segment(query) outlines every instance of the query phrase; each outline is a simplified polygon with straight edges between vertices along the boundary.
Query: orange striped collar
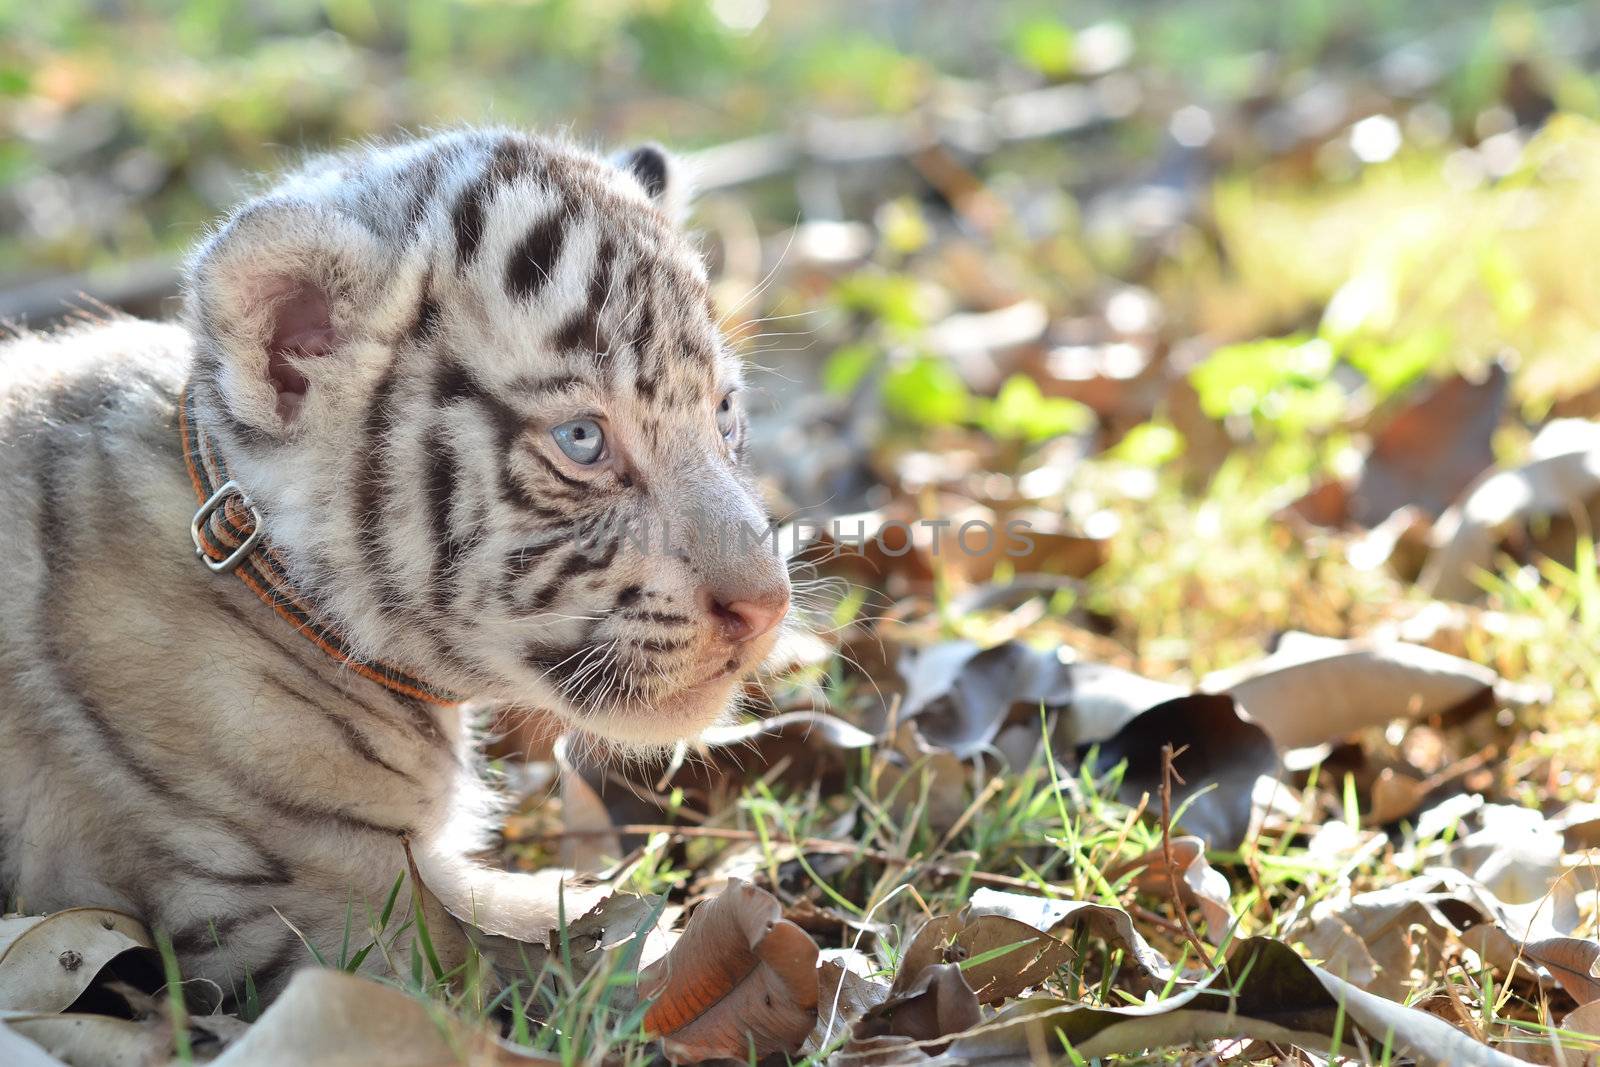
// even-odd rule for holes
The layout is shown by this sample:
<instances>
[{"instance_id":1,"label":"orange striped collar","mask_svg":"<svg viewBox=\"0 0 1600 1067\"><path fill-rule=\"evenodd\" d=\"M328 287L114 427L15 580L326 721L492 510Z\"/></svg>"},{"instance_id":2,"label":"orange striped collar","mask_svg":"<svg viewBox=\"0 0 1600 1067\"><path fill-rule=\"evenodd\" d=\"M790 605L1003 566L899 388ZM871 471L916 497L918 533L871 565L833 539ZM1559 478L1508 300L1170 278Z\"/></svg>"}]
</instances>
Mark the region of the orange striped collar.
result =
<instances>
[{"instance_id":1,"label":"orange striped collar","mask_svg":"<svg viewBox=\"0 0 1600 1067\"><path fill-rule=\"evenodd\" d=\"M302 635L341 665L399 695L439 705L458 705L464 698L428 684L409 671L387 662L357 658L341 631L318 618L320 614L295 592L281 558L265 538L260 514L241 487L229 477L226 464L191 417L192 394L186 387L179 406L179 423L187 468L199 505L191 529L198 557L215 573L231 572Z\"/></svg>"}]
</instances>

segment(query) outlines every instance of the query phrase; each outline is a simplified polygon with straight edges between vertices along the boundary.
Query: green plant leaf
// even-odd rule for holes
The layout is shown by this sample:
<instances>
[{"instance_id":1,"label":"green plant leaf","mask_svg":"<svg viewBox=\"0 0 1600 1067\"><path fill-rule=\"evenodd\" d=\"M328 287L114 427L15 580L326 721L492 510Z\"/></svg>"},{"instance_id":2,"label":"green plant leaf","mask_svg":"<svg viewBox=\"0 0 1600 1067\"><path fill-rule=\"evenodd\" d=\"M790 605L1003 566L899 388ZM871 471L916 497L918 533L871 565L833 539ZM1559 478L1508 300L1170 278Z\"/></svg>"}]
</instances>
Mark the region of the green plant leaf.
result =
<instances>
[{"instance_id":1,"label":"green plant leaf","mask_svg":"<svg viewBox=\"0 0 1600 1067\"><path fill-rule=\"evenodd\" d=\"M917 356L892 368L884 381L883 398L885 406L894 416L919 425L956 425L969 418L974 405L973 397L955 370L945 361L931 356Z\"/></svg>"}]
</instances>

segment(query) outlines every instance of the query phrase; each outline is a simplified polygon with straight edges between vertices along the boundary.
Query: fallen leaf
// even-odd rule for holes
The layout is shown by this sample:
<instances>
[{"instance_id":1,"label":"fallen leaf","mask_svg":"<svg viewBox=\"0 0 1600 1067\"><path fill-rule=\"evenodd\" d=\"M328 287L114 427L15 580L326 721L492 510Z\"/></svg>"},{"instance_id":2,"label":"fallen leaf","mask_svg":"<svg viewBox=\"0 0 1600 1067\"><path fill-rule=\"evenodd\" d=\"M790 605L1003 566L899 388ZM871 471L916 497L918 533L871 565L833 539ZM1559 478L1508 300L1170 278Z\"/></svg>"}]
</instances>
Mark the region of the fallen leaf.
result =
<instances>
[{"instance_id":1,"label":"fallen leaf","mask_svg":"<svg viewBox=\"0 0 1600 1067\"><path fill-rule=\"evenodd\" d=\"M1416 813L1430 791L1424 780L1387 766L1381 770L1372 785L1368 810L1362 816L1367 825L1381 826L1389 824Z\"/></svg>"},{"instance_id":2,"label":"fallen leaf","mask_svg":"<svg viewBox=\"0 0 1600 1067\"><path fill-rule=\"evenodd\" d=\"M745 744L766 737L793 733L807 739L814 737L833 747L849 750L870 747L876 741L872 735L836 716L816 711L793 711L730 726L714 727L703 732L700 738L702 743L717 747Z\"/></svg>"},{"instance_id":3,"label":"fallen leaf","mask_svg":"<svg viewBox=\"0 0 1600 1067\"><path fill-rule=\"evenodd\" d=\"M1169 875L1165 848L1158 846L1135 858L1108 868L1103 873L1107 881L1114 882L1130 872L1137 872L1132 883L1137 891L1162 899L1171 899L1173 883L1177 885L1181 906L1198 908L1206 922L1206 937L1214 944L1220 944L1231 935L1233 919L1230 907L1231 889L1225 877L1208 864L1205 854L1205 842L1198 837L1176 836L1170 840L1173 873Z\"/></svg>"},{"instance_id":4,"label":"fallen leaf","mask_svg":"<svg viewBox=\"0 0 1600 1067\"><path fill-rule=\"evenodd\" d=\"M1497 362L1480 382L1457 375L1437 383L1382 425L1354 477L1320 483L1289 506L1281 517L1298 519L1315 526L1373 530L1390 523L1398 513L1409 510L1426 525L1440 516L1480 474L1494 464L1492 439L1504 413L1510 375ZM1395 532L1384 550L1368 552L1381 562L1398 538Z\"/></svg>"},{"instance_id":5,"label":"fallen leaf","mask_svg":"<svg viewBox=\"0 0 1600 1067\"><path fill-rule=\"evenodd\" d=\"M982 887L975 891L968 904L972 915L999 915L1025 923L1041 931L1050 932L1075 912L1082 902L998 890Z\"/></svg>"},{"instance_id":6,"label":"fallen leaf","mask_svg":"<svg viewBox=\"0 0 1600 1067\"><path fill-rule=\"evenodd\" d=\"M1550 894L1566 869L1563 859L1564 836L1540 811L1504 804L1484 804L1473 813L1478 826L1465 834L1447 853L1449 862L1502 902L1513 905L1535 903Z\"/></svg>"},{"instance_id":7,"label":"fallen leaf","mask_svg":"<svg viewBox=\"0 0 1600 1067\"><path fill-rule=\"evenodd\" d=\"M982 1017L978 998L958 964L950 963L924 966L912 981L866 1012L855 1025L855 1038L862 1040L884 1037L898 1037L917 1042L927 1042L967 1030L978 1023Z\"/></svg>"},{"instance_id":8,"label":"fallen leaf","mask_svg":"<svg viewBox=\"0 0 1600 1067\"><path fill-rule=\"evenodd\" d=\"M1401 642L1371 643L1287 634L1276 652L1260 661L1208 675L1201 683L1202 691L1228 694L1286 750L1321 744L1399 718L1422 718L1490 706L1500 695L1520 702L1535 695L1504 684L1492 669L1426 647Z\"/></svg>"},{"instance_id":9,"label":"fallen leaf","mask_svg":"<svg viewBox=\"0 0 1600 1067\"><path fill-rule=\"evenodd\" d=\"M933 1057L909 1038L894 1036L884 1036L853 1041L845 1048L830 1058L828 1062L834 1064L848 1064L852 1067L896 1067L932 1061Z\"/></svg>"},{"instance_id":10,"label":"fallen leaf","mask_svg":"<svg viewBox=\"0 0 1600 1067\"><path fill-rule=\"evenodd\" d=\"M1316 902L1302 923L1290 932L1329 970L1391 999L1404 996L1414 964L1430 969L1441 956L1446 936L1455 929L1436 908L1441 899L1432 880L1415 880L1345 898L1331 898Z\"/></svg>"},{"instance_id":11,"label":"fallen leaf","mask_svg":"<svg viewBox=\"0 0 1600 1067\"><path fill-rule=\"evenodd\" d=\"M1600 1001L1600 942L1580 938L1558 937L1544 939L1523 944L1521 948L1526 957L1546 968L1558 984L1568 992L1579 1005Z\"/></svg>"},{"instance_id":12,"label":"fallen leaf","mask_svg":"<svg viewBox=\"0 0 1600 1067\"><path fill-rule=\"evenodd\" d=\"M1036 649L1013 640L984 649L969 641L949 641L905 653L899 668L908 685L899 716L914 725L918 736L930 750L942 750L964 761L998 749L999 733L1010 724L1033 736L1032 744L1006 756L1010 762L1023 751L1036 752L1041 734L1040 711L1058 714L1054 743L1059 753L1109 739L1138 717L1167 702L1191 696L1184 688L1157 682L1110 665L1070 661L1062 649Z\"/></svg>"},{"instance_id":13,"label":"fallen leaf","mask_svg":"<svg viewBox=\"0 0 1600 1067\"><path fill-rule=\"evenodd\" d=\"M1461 503L1445 513L1434 527L1434 548L1417 583L1422 591L1440 599L1472 600L1482 593L1477 581L1478 571L1492 566L1497 549L1507 534L1521 534L1521 528L1532 520L1585 512L1600 487L1600 447L1592 440L1570 440L1573 450L1538 454L1520 467L1491 473L1476 484Z\"/></svg>"},{"instance_id":14,"label":"fallen leaf","mask_svg":"<svg viewBox=\"0 0 1600 1067\"><path fill-rule=\"evenodd\" d=\"M121 912L95 908L73 908L46 916L0 918L0 1009L43 1013L65 1011L91 987L106 969L119 965L126 969L138 968L160 976L159 962L152 939L139 920Z\"/></svg>"},{"instance_id":15,"label":"fallen leaf","mask_svg":"<svg viewBox=\"0 0 1600 1067\"><path fill-rule=\"evenodd\" d=\"M1069 931L1085 929L1093 936L1124 952L1126 967L1132 972L1134 990L1141 993L1162 987L1173 978L1172 966L1143 939L1124 910L1089 901L1051 899L985 888L974 891L968 908L973 915L998 914L1014 918L1040 929L1065 942Z\"/></svg>"},{"instance_id":16,"label":"fallen leaf","mask_svg":"<svg viewBox=\"0 0 1600 1067\"><path fill-rule=\"evenodd\" d=\"M1119 798L1132 805L1147 797L1153 811L1158 811L1163 772L1162 748L1169 743L1176 754L1172 764L1184 783L1173 785L1172 806L1174 822L1220 849L1236 848L1246 838L1256 809L1252 797L1258 778L1275 776L1280 766L1274 746L1262 728L1240 716L1231 695L1195 693L1161 703L1136 716L1112 736L1099 742L1097 767L1104 771L1125 760L1127 765L1118 791ZM1080 742L1083 757L1087 758L1088 745Z\"/></svg>"},{"instance_id":17,"label":"fallen leaf","mask_svg":"<svg viewBox=\"0 0 1600 1067\"><path fill-rule=\"evenodd\" d=\"M1532 967L1545 984L1559 984L1581 1003L1591 992L1600 997L1600 977L1595 971L1600 944L1567 935L1583 921L1574 900L1544 897L1521 905L1505 903L1481 883L1462 871L1434 867L1422 876L1369 892L1320 900L1290 933L1332 970L1388 997L1404 997L1411 972L1436 973L1452 939L1474 950L1488 964L1506 975L1521 966Z\"/></svg>"},{"instance_id":18,"label":"fallen leaf","mask_svg":"<svg viewBox=\"0 0 1600 1067\"><path fill-rule=\"evenodd\" d=\"M1510 377L1503 366L1494 362L1482 380L1474 381L1458 375L1438 383L1392 418L1376 436L1350 495L1351 520L1364 527L1376 526L1402 507L1413 505L1435 519L1495 460L1491 442L1505 409Z\"/></svg>"},{"instance_id":19,"label":"fallen leaf","mask_svg":"<svg viewBox=\"0 0 1600 1067\"><path fill-rule=\"evenodd\" d=\"M135 1021L104 1015L78 1013L38 1014L6 1012L0 1027L0 1052L8 1052L7 1043L19 1037L34 1048L33 1054L44 1064L68 1064L72 1067L146 1067L150 1064L168 1062L174 1055L172 1028L163 1020ZM27 1064L34 1062L25 1056L15 1060L8 1057L2 1060L9 1067L14 1063Z\"/></svg>"},{"instance_id":20,"label":"fallen leaf","mask_svg":"<svg viewBox=\"0 0 1600 1067\"><path fill-rule=\"evenodd\" d=\"M1563 833L1567 849L1575 851L1600 847L1600 803L1590 802L1574 803L1549 819L1550 827Z\"/></svg>"},{"instance_id":21,"label":"fallen leaf","mask_svg":"<svg viewBox=\"0 0 1600 1067\"><path fill-rule=\"evenodd\" d=\"M1563 1019L1562 1025L1563 1029L1587 1035L1600 1040L1600 1000L1578 1006Z\"/></svg>"},{"instance_id":22,"label":"fallen leaf","mask_svg":"<svg viewBox=\"0 0 1600 1067\"><path fill-rule=\"evenodd\" d=\"M855 753L876 744L879 738L836 716L818 710L793 710L728 726L711 728L693 743L681 746L666 762L578 760L565 744L559 747L563 796L572 803L573 828L590 829L597 836L582 838L583 847L562 854L571 858L574 869L603 870L607 861L618 859L644 844L645 835L608 833L617 826L695 821L694 813L718 811L735 800L753 777L838 793L848 768L855 764Z\"/></svg>"},{"instance_id":23,"label":"fallen leaf","mask_svg":"<svg viewBox=\"0 0 1600 1067\"><path fill-rule=\"evenodd\" d=\"M465 962L468 942L490 965L501 982L536 975L552 953L561 951L560 937L566 937L566 950L580 969L586 969L606 950L652 934L661 910L661 898L618 892L610 885L574 877L574 872L558 868L529 872L477 871L465 875L449 870L448 899L439 895L421 872L408 844L406 849L415 907L420 907L446 973ZM470 880L473 873L486 880L487 890Z\"/></svg>"},{"instance_id":24,"label":"fallen leaf","mask_svg":"<svg viewBox=\"0 0 1600 1067\"><path fill-rule=\"evenodd\" d=\"M991 580L1000 564L1005 563L1014 575L1042 574L1080 579L1085 578L1105 563L1109 551L1107 541L1072 532L1059 516L1033 510L1008 512L1002 520L991 513L975 516L996 531L992 538L982 541L975 532L964 542L946 547L947 568L954 569L967 583L976 584ZM973 519L961 517L954 520L954 529ZM1017 530L1015 535L1008 534L1007 530Z\"/></svg>"},{"instance_id":25,"label":"fallen leaf","mask_svg":"<svg viewBox=\"0 0 1600 1067\"><path fill-rule=\"evenodd\" d=\"M900 996L926 969L943 964L957 964L981 1003L994 1004L1042 984L1073 958L1073 950L1056 932L1086 926L1094 935L1127 952L1130 966L1141 990L1155 987L1170 976L1170 969L1135 932L1125 913L1110 907L1079 902L1043 902L1051 907L1035 906L1036 898L984 889L974 895L972 905L958 914L933 918L922 926L903 952L892 992Z\"/></svg>"},{"instance_id":26,"label":"fallen leaf","mask_svg":"<svg viewBox=\"0 0 1600 1067\"><path fill-rule=\"evenodd\" d=\"M877 769L880 791L889 794L891 811L898 820L925 821L936 833L946 833L968 810L970 797L988 775L975 763L964 761L948 750L934 745L925 740L913 721L900 724L893 737L889 757Z\"/></svg>"},{"instance_id":27,"label":"fallen leaf","mask_svg":"<svg viewBox=\"0 0 1600 1067\"><path fill-rule=\"evenodd\" d=\"M557 939L564 936L569 951L575 954L615 950L652 931L664 908L665 901L663 897L623 892L613 892L585 912L569 918L564 930L551 931L549 947L553 950L557 948Z\"/></svg>"},{"instance_id":28,"label":"fallen leaf","mask_svg":"<svg viewBox=\"0 0 1600 1067\"><path fill-rule=\"evenodd\" d=\"M905 653L899 669L908 684L900 712L901 719L914 721L919 734L934 748L945 750L959 759L969 759L988 749L1014 707L1021 707L1036 720L1041 704L1047 711L1065 708L1072 697L1071 668L1053 651L1040 651L1017 642L1007 642L985 649L966 641L950 641Z\"/></svg>"},{"instance_id":29,"label":"fallen leaf","mask_svg":"<svg viewBox=\"0 0 1600 1067\"><path fill-rule=\"evenodd\" d=\"M1249 1038L1322 1051L1331 1049L1336 1030L1343 1038L1338 1051L1360 1056L1353 1042L1358 1034L1369 1050L1390 1047L1422 1064L1448 1067L1516 1067L1523 1062L1484 1046L1437 1017L1373 995L1302 960L1283 943L1257 937L1236 944L1226 966L1210 985L1187 988L1162 999L1130 1007L1102 1008L1040 997L1022 1001L952 1040L942 1060L953 1064L1034 1063L1040 1051L1061 1048L1064 1039L1083 1060L1176 1047L1203 1047L1215 1040ZM913 1042L898 1047L902 1054L933 1043Z\"/></svg>"},{"instance_id":30,"label":"fallen leaf","mask_svg":"<svg viewBox=\"0 0 1600 1067\"><path fill-rule=\"evenodd\" d=\"M608 895L574 916L579 902L590 898L574 895L565 928L534 928L528 940L470 930L472 941L502 983L536 977L548 959L565 956L577 973L584 973L602 961L603 955L639 941L630 958L634 967L652 962L665 953L667 940L658 927L665 901L659 897L607 891ZM551 885L552 892L566 888Z\"/></svg>"},{"instance_id":31,"label":"fallen leaf","mask_svg":"<svg viewBox=\"0 0 1600 1067\"><path fill-rule=\"evenodd\" d=\"M1169 702L1187 697L1191 692L1182 687L1149 679L1121 668L1099 663L1075 663L1070 666L1070 717L1061 724L1058 745L1062 750L1110 738L1140 715Z\"/></svg>"},{"instance_id":32,"label":"fallen leaf","mask_svg":"<svg viewBox=\"0 0 1600 1067\"><path fill-rule=\"evenodd\" d=\"M691 913L686 930L669 953L640 973L639 994L652 1002L644 1017L645 1030L662 1038L665 1051L674 1062L690 1063L708 1059L757 1057L798 1050L814 1027L818 1003L817 946L798 926L781 919L781 907L773 896L747 883L733 879L726 890Z\"/></svg>"},{"instance_id":33,"label":"fallen leaf","mask_svg":"<svg viewBox=\"0 0 1600 1067\"><path fill-rule=\"evenodd\" d=\"M918 522L919 516L911 506L899 503L887 508L835 516L826 526L802 521L778 531L779 545L795 545L791 565L871 587L922 589L930 587L935 574L932 531Z\"/></svg>"},{"instance_id":34,"label":"fallen leaf","mask_svg":"<svg viewBox=\"0 0 1600 1067\"><path fill-rule=\"evenodd\" d=\"M823 959L818 968L819 995L816 1025L802 1048L803 1053L813 1055L827 1048L843 1035L850 1033L856 1021L869 1011L887 1000L891 993L889 983L845 966L838 958Z\"/></svg>"},{"instance_id":35,"label":"fallen leaf","mask_svg":"<svg viewBox=\"0 0 1600 1067\"><path fill-rule=\"evenodd\" d=\"M1333 974L1392 999L1404 997L1406 989L1406 975L1403 971L1386 969L1379 964L1367 942L1337 909L1339 905L1322 900L1314 908L1298 941L1303 944L1313 959Z\"/></svg>"},{"instance_id":36,"label":"fallen leaf","mask_svg":"<svg viewBox=\"0 0 1600 1067\"><path fill-rule=\"evenodd\" d=\"M947 960L962 965L964 977L982 1003L991 1004L1016 996L1050 978L1073 957L1069 946L1029 924L1001 915L974 915L943 952Z\"/></svg>"},{"instance_id":37,"label":"fallen leaf","mask_svg":"<svg viewBox=\"0 0 1600 1067\"><path fill-rule=\"evenodd\" d=\"M38 1043L24 1036L19 1032L10 1028L3 1019L0 1019L0 1061L12 1067L65 1067L64 1062L49 1053Z\"/></svg>"},{"instance_id":38,"label":"fallen leaf","mask_svg":"<svg viewBox=\"0 0 1600 1067\"><path fill-rule=\"evenodd\" d=\"M514 1064L560 1064L560 1059L512 1047L487 1030L466 1025L440 1005L421 1001L393 987L332 969L310 968L297 973L284 991L242 1038L213 1062L214 1067L279 1067L288 1063L310 1067L362 1067L379 1062L387 1067L510 1067Z\"/></svg>"}]
</instances>

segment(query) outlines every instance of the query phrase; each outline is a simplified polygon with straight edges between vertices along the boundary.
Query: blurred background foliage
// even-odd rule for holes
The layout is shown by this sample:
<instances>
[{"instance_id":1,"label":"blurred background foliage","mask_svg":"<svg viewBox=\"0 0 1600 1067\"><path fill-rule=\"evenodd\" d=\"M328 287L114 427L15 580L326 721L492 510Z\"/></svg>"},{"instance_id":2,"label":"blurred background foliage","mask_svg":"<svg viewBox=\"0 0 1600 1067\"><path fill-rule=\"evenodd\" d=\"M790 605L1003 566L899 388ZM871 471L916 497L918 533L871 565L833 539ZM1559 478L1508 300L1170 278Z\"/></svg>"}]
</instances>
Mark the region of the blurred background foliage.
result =
<instances>
[{"instance_id":1,"label":"blurred background foliage","mask_svg":"<svg viewBox=\"0 0 1600 1067\"><path fill-rule=\"evenodd\" d=\"M1376 0L1053 3L1036 0L816 0L782 5L759 0L321 0L144 2L4 0L0 7L0 179L6 190L0 266L10 273L179 248L238 192L241 175L281 167L294 152L407 128L486 120L569 129L582 139L615 142L654 137L690 149L829 116L903 114L981 94L1073 82L1097 85L1116 125L1091 151L1049 161L1070 184L1113 179L1118 165L1159 162L1170 141L1225 141L1209 153L1255 180L1218 190L1223 227L1299 223L1277 185L1334 184L1350 191L1324 230L1346 229L1339 219L1367 216L1365 164L1400 153L1404 163L1380 181L1391 197L1437 193L1424 180L1458 141L1476 145L1560 111L1593 116L1600 92L1585 63L1596 36L1592 17L1579 7L1441 0L1392 5ZM1318 232L1319 245L1290 279L1298 287L1326 289L1349 263L1348 241ZM1382 112L1403 126L1370 125L1342 151L1322 151L1319 142L1351 116ZM1222 117L1255 117L1276 102L1290 105L1256 130L1235 130ZM1483 161L1497 175L1515 165L1502 145ZM1277 270L1267 251L1253 248L1245 269ZM1473 165L1457 158L1451 187L1467 183ZM1172 115L1175 100L1196 106Z\"/></svg>"},{"instance_id":2,"label":"blurred background foliage","mask_svg":"<svg viewBox=\"0 0 1600 1067\"><path fill-rule=\"evenodd\" d=\"M0 25L0 289L50 274L174 255L242 192L249 174L282 168L303 151L405 129L490 120L564 130L603 145L655 138L686 150L847 116L933 116L951 124L1000 97L1053 86L1084 86L1086 115L1063 136L1036 138L968 161L994 201L954 221L977 224L995 262L1058 315L1088 310L1114 280L1150 286L1180 333L1228 342L1269 335L1286 339L1217 360L1200 384L1207 414L1246 417L1267 428L1326 430L1340 419L1336 373L1352 367L1385 396L1445 360L1466 366L1509 345L1530 361L1561 364L1520 379L1526 402L1549 405L1574 378L1596 379L1593 247L1600 222L1591 195L1600 154L1589 120L1600 110L1600 88L1592 72L1597 16L1583 7L1448 0L1400 4L1369 0L1109 4L995 0L813 0L797 5L754 0L303 0L164 3L2 0ZM895 260L912 258L927 243L935 181L889 173L819 192L813 175L770 183L747 198L763 228L818 218L867 218ZM842 284L838 300L908 329L921 328L914 292L878 277ZM911 372L929 418L958 411L934 367Z\"/></svg>"}]
</instances>

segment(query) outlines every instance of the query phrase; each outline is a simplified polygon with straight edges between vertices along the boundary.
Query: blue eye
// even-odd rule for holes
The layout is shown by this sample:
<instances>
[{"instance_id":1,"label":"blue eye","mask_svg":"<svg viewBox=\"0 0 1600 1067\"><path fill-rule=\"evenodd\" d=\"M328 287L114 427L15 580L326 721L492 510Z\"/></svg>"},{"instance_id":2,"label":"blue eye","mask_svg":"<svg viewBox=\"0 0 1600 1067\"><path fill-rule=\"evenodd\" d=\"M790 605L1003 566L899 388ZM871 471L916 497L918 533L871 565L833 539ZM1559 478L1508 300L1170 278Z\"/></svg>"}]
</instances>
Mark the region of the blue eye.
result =
<instances>
[{"instance_id":1,"label":"blue eye","mask_svg":"<svg viewBox=\"0 0 1600 1067\"><path fill-rule=\"evenodd\" d=\"M552 436L563 453L575 462L586 465L596 462L602 455L604 448L604 437L602 429L595 419L581 418L557 426L551 431Z\"/></svg>"}]
</instances>

